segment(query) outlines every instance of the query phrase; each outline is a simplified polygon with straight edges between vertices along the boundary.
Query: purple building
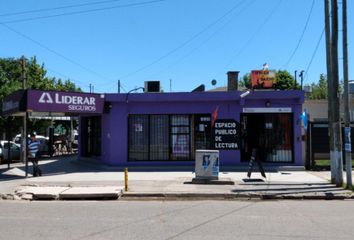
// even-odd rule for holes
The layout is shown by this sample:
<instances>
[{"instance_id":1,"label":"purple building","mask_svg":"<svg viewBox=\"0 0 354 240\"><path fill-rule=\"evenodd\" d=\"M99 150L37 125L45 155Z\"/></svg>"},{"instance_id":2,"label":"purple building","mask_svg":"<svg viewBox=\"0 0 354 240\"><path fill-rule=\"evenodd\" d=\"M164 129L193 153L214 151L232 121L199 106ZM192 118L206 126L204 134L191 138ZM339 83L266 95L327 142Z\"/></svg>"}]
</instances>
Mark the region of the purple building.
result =
<instances>
[{"instance_id":1,"label":"purple building","mask_svg":"<svg viewBox=\"0 0 354 240\"><path fill-rule=\"evenodd\" d=\"M303 92L294 90L282 91L269 90L249 91L241 91L233 90L237 85L227 91L221 92L161 93L101 94L77 93L31 90L15 92L4 99L2 109L4 115L25 116L25 111L30 115L50 115L54 113L80 117L79 158L94 158L111 165L122 166L194 166L195 151L199 149L220 149L220 166L232 166L247 165L253 149L257 149L258 157L268 165L303 166L301 124L300 118L304 96Z\"/></svg>"},{"instance_id":2,"label":"purple building","mask_svg":"<svg viewBox=\"0 0 354 240\"><path fill-rule=\"evenodd\" d=\"M124 166L194 166L195 150L200 149L214 149L216 145L220 147L220 166L236 166L249 161L253 147L261 148L260 152L261 158L267 165L303 166L302 151L301 122L299 118L301 114L304 95L302 91L291 90L285 91L267 90L269 91L245 91L173 93L155 93L105 94L105 112L101 115L81 116L80 121L80 144L79 157L92 157L111 165ZM215 125L214 121L219 122L236 121L237 129L223 129L219 129L221 134L236 133L238 140L234 143L225 143L218 137L214 133L220 124ZM230 141L225 136L226 142Z\"/></svg>"}]
</instances>

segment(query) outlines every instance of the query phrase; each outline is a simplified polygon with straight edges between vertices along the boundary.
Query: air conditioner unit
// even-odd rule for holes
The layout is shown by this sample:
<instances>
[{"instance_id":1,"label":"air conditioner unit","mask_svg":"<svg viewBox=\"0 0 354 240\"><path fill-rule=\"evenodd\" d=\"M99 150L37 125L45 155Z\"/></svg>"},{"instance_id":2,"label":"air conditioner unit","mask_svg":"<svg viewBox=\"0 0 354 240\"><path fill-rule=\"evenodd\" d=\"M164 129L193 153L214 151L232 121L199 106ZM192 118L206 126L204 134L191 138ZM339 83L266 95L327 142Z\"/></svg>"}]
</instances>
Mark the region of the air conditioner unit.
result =
<instances>
[{"instance_id":1,"label":"air conditioner unit","mask_svg":"<svg viewBox=\"0 0 354 240\"><path fill-rule=\"evenodd\" d=\"M160 92L160 81L145 81L144 88L144 92Z\"/></svg>"}]
</instances>

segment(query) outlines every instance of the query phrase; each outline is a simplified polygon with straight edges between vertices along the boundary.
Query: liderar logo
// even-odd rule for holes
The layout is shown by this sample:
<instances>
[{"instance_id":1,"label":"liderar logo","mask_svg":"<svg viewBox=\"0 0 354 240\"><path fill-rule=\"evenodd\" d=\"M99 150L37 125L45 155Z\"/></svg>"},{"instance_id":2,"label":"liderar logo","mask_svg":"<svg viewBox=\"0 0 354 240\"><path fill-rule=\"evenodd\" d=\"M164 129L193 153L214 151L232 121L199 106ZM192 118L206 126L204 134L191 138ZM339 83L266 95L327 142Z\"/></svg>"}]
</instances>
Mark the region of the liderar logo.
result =
<instances>
[{"instance_id":1,"label":"liderar logo","mask_svg":"<svg viewBox=\"0 0 354 240\"><path fill-rule=\"evenodd\" d=\"M39 103L53 103L53 100L49 93L45 92L43 92L39 100Z\"/></svg>"}]
</instances>

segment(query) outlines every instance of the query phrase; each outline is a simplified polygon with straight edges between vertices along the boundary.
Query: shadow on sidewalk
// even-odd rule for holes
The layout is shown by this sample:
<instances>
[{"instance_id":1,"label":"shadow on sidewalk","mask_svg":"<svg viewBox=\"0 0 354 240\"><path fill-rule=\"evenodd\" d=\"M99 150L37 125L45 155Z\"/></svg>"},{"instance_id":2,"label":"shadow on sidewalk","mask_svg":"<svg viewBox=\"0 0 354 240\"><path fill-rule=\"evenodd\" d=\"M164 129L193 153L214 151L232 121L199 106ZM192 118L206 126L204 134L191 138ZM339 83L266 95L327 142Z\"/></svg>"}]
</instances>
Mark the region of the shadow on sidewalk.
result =
<instances>
[{"instance_id":1,"label":"shadow on sidewalk","mask_svg":"<svg viewBox=\"0 0 354 240\"><path fill-rule=\"evenodd\" d=\"M265 192L279 194L289 194L310 193L321 193L325 194L330 193L343 192L344 190L343 188L337 187L333 184L327 183L307 183L295 184L289 183L279 184L275 184L269 183L271 184L241 184L244 186L250 186L249 188L237 189L231 191L235 193L256 192Z\"/></svg>"},{"instance_id":2,"label":"shadow on sidewalk","mask_svg":"<svg viewBox=\"0 0 354 240\"><path fill-rule=\"evenodd\" d=\"M83 173L104 172L105 170L93 166L82 164L77 164L77 155L61 155L63 156L58 156L51 158L41 158L39 161L39 166L42 172L43 176L49 176L66 174L75 173ZM10 169L7 168L7 166L1 166L0 173L0 182L9 181L19 179L25 179L25 173L26 169L25 164L21 163L15 163L11 165ZM33 168L31 161L28 164L28 173L30 177L32 174Z\"/></svg>"}]
</instances>

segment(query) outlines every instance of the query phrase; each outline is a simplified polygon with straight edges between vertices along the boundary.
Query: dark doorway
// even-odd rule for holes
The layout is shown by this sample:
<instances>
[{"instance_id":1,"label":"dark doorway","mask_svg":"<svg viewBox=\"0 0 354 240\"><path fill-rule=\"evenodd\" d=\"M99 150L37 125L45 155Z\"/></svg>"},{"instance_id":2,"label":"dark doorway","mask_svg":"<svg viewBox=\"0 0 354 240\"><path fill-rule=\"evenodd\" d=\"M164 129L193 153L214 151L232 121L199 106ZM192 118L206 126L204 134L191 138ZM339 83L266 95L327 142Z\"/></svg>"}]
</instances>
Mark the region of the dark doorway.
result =
<instances>
[{"instance_id":1,"label":"dark doorway","mask_svg":"<svg viewBox=\"0 0 354 240\"><path fill-rule=\"evenodd\" d=\"M260 160L266 162L293 162L293 113L246 113L241 115L242 136L241 147L241 161L249 161L251 156L252 148L258 148Z\"/></svg>"},{"instance_id":2,"label":"dark doorway","mask_svg":"<svg viewBox=\"0 0 354 240\"><path fill-rule=\"evenodd\" d=\"M102 155L101 154L101 117L99 116L96 116L92 117L82 117L81 120L81 144L82 150L81 155L85 157L98 156Z\"/></svg>"}]
</instances>

